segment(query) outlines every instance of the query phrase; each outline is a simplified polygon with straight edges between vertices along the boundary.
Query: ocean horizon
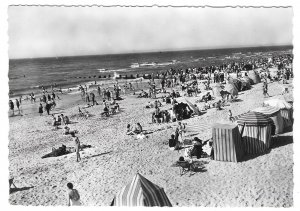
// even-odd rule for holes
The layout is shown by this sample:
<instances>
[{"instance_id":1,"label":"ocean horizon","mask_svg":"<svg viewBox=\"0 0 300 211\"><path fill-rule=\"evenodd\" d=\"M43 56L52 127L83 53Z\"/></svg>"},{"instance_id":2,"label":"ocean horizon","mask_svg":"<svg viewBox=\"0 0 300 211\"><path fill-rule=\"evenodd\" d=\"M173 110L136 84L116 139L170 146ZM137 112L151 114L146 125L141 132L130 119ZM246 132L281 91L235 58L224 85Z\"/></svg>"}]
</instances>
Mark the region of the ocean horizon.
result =
<instances>
[{"instance_id":1,"label":"ocean horizon","mask_svg":"<svg viewBox=\"0 0 300 211\"><path fill-rule=\"evenodd\" d=\"M76 84L92 81L106 80L114 75L115 72L122 76L130 76L138 74L148 74L155 73L172 68L188 68L201 67L209 65L220 65L231 61L250 60L258 56L266 56L284 52L292 52L293 45L284 45L281 46L245 47L196 50L166 51L136 53L116 54L94 55L74 56L52 57L29 58L15 59L9 59L9 84L10 96L25 94L39 90L41 86L48 87L55 83L62 88L73 86Z\"/></svg>"}]
</instances>

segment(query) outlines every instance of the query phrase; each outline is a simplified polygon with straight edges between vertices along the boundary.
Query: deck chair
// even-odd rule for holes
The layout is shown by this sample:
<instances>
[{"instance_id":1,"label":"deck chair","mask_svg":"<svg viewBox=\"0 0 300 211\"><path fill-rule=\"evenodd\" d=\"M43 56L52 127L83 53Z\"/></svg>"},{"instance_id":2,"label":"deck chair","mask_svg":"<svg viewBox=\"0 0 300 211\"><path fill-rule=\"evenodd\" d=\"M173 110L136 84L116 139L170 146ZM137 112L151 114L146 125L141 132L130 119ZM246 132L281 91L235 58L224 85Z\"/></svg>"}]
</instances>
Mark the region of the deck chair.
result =
<instances>
[{"instance_id":1,"label":"deck chair","mask_svg":"<svg viewBox=\"0 0 300 211\"><path fill-rule=\"evenodd\" d=\"M177 161L176 164L179 167L180 171L180 176L181 176L189 172L190 172L190 177L193 170L194 170L194 166L193 162L185 161Z\"/></svg>"}]
</instances>

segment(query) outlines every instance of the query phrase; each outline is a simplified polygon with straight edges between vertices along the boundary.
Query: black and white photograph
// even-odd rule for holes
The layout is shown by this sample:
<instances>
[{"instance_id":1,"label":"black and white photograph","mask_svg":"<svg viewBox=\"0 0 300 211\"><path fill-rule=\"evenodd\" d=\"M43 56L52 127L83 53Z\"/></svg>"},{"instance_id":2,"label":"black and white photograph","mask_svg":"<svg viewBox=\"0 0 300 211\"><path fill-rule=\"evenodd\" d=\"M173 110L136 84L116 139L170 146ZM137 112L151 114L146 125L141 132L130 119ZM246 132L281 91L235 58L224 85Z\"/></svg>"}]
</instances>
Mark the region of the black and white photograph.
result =
<instances>
[{"instance_id":1,"label":"black and white photograph","mask_svg":"<svg viewBox=\"0 0 300 211\"><path fill-rule=\"evenodd\" d=\"M293 208L296 200L294 196L294 120L295 100L294 51L294 7L287 4L275 7L257 7L233 5L190 7L184 5L175 7L159 6L101 6L94 5L70 6L32 5L7 5L8 66L6 77L8 90L2 103L8 123L7 142L3 141L3 148L7 148L8 174L4 178L7 184L2 190L8 199L8 205L33 206L80 206L155 207L258 207Z\"/></svg>"}]
</instances>

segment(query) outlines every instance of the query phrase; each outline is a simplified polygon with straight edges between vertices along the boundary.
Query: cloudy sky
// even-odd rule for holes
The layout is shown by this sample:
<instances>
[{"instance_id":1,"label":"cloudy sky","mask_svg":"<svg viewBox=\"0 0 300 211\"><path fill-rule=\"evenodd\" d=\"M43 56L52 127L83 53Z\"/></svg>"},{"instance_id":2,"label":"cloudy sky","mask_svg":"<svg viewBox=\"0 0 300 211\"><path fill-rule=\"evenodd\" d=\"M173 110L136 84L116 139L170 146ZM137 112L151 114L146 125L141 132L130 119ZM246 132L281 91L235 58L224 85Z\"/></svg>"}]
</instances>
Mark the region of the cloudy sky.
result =
<instances>
[{"instance_id":1,"label":"cloudy sky","mask_svg":"<svg viewBox=\"0 0 300 211\"><path fill-rule=\"evenodd\" d=\"M35 7L12 7L8 8L9 20L9 58L26 58L56 56L89 55L117 53L157 51L171 50L216 48L248 46L292 44L292 25L293 13L292 8L268 9L261 8L257 9L242 8L236 9L222 8L113 8L85 7L81 8Z\"/></svg>"}]
</instances>

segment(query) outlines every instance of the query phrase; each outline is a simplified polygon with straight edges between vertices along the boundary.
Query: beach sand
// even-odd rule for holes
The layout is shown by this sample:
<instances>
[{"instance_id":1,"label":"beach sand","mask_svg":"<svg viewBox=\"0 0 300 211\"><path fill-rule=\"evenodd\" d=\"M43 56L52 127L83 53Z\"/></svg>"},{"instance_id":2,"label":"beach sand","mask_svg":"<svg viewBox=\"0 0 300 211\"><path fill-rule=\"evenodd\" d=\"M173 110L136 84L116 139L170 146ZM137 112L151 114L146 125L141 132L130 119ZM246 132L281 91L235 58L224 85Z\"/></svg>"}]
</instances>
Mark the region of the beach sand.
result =
<instances>
[{"instance_id":1,"label":"beach sand","mask_svg":"<svg viewBox=\"0 0 300 211\"><path fill-rule=\"evenodd\" d=\"M67 183L72 182L81 195L81 199L84 205L96 205L109 206L116 193L131 180L137 172L164 189L173 206L248 206L289 207L293 206L293 132L288 132L280 135L276 140L275 147L271 149L269 153L256 157L246 157L246 161L235 163L214 161L208 158L199 159L203 166L202 170L190 176L186 175L180 176L178 168L171 166L183 152L171 151L168 146L168 140L178 123L151 124L151 113L155 110L144 108L150 99L141 99L131 95L125 96L123 100L119 101L121 112L108 118L101 117L103 106L99 105L85 109L93 116L87 119L76 116L77 110L77 103L82 102L79 95L61 95L62 100L57 101L58 106L52 111L57 114L62 113L68 115L74 123L70 125L70 129L79 131L78 136L82 144L90 144L92 148L84 149L81 153L82 161L77 164L75 153L62 156L43 159L40 158L51 151L52 147L58 147L64 144L68 147L74 146L71 137L62 135L62 129L53 132L50 116L29 115L10 117L9 146L9 171L19 189L9 194L9 203L15 205L67 205ZM239 97L240 101L232 103L220 111L211 108L206 114L183 121L192 124L199 121L209 128L199 132L198 137L204 140L209 139L212 133L210 127L213 122L226 121L228 109L232 110L233 116L240 114L261 106L265 99L262 92L262 83L252 86L251 90L240 92ZM147 139L139 139L126 135L126 127L128 123L133 124L139 121L145 130L154 131ZM281 85L275 82L268 85L271 98L285 98L292 101L292 91L284 96L280 95L282 90ZM32 111L37 111L39 102L32 106L29 102L25 102L24 107L33 107ZM195 102L196 98L191 96L190 101ZM293 82L289 83L291 91ZM171 107L164 104L164 108Z\"/></svg>"}]
</instances>

